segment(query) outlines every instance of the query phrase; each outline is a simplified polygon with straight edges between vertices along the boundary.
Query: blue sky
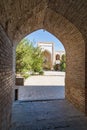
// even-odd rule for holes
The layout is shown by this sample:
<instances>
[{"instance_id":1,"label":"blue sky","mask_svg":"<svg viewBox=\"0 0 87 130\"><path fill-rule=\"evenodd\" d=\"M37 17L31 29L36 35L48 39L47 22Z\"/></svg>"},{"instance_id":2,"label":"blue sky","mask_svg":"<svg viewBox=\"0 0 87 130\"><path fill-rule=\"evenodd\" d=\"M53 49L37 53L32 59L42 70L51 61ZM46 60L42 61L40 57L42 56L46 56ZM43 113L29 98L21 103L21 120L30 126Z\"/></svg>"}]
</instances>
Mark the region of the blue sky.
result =
<instances>
[{"instance_id":1,"label":"blue sky","mask_svg":"<svg viewBox=\"0 0 87 130\"><path fill-rule=\"evenodd\" d=\"M25 37L31 41L33 41L37 43L40 42L53 42L55 46L54 49L55 47L55 51L61 50L65 50L64 47L60 41L53 35L45 30L45 32L43 29L39 29L41 30L38 30L26 36L28 37Z\"/></svg>"}]
</instances>

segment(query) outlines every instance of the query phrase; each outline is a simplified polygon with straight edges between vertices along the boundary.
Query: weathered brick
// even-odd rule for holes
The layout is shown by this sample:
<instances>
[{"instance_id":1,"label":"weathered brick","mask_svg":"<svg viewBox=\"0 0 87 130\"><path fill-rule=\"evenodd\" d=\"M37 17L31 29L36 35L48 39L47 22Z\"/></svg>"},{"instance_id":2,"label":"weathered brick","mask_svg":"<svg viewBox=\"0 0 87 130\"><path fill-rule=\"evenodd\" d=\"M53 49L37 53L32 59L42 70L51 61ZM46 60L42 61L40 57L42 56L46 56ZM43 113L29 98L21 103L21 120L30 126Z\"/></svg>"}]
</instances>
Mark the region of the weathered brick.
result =
<instances>
[{"instance_id":1,"label":"weathered brick","mask_svg":"<svg viewBox=\"0 0 87 130\"><path fill-rule=\"evenodd\" d=\"M12 75L12 48L8 49L10 48L4 45L7 44L8 44L9 47L9 45L12 46L11 42L8 40L7 36L1 26L0 25L0 39L2 39L3 43L1 44L0 42L1 47L2 46L0 49L1 50L3 48L4 51L1 53L0 58L0 120L1 118L0 123L0 130L7 130L9 128L10 122L11 113L12 97L12 88L13 84L12 80L13 82ZM8 51L8 55L7 56L6 51ZM2 34L3 34L4 34L3 36ZM1 34L2 36L1 38ZM9 59L9 63L8 61Z\"/></svg>"},{"instance_id":2,"label":"weathered brick","mask_svg":"<svg viewBox=\"0 0 87 130\"><path fill-rule=\"evenodd\" d=\"M14 83L13 78L12 78L15 72L15 70L13 74L12 61L13 57L12 56L12 51L13 47L12 46L11 41L15 44L19 42L23 37L32 32L38 29L45 29L53 34L58 38L60 39L64 46L66 51L67 60L67 64L65 86L65 90L67 99L69 100L76 106L87 114L87 79L86 81L87 75L87 23L87 0L54 0L25 0L13 0L9 0L7 5L7 0L3 0L0 4L0 23L3 27L2 29L0 25L0 125L0 130L2 130L7 129L7 128L9 124L9 117L6 113L10 115L11 98L11 89ZM2 111L5 107L6 108L4 111L4 116ZM2 127L3 125L4 129ZM15 58L15 53L14 56ZM14 67L15 69L15 64ZM2 117L3 114L3 119Z\"/></svg>"}]
</instances>

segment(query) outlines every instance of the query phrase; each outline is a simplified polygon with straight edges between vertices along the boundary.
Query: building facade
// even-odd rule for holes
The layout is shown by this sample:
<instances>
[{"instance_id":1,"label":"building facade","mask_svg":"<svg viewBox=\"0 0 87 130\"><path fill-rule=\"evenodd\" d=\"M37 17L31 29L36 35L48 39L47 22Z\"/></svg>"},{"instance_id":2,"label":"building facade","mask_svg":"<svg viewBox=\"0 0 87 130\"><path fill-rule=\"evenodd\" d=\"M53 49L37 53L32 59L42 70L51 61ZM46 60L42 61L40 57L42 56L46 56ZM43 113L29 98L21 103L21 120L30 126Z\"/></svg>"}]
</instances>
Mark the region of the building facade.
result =
<instances>
[{"instance_id":1,"label":"building facade","mask_svg":"<svg viewBox=\"0 0 87 130\"><path fill-rule=\"evenodd\" d=\"M60 65L60 61L63 54L65 54L65 51L55 51L54 47L54 43L50 42L39 42L38 45L42 50L44 55L44 68L46 69L47 68L52 70L55 64L57 64L59 66Z\"/></svg>"}]
</instances>

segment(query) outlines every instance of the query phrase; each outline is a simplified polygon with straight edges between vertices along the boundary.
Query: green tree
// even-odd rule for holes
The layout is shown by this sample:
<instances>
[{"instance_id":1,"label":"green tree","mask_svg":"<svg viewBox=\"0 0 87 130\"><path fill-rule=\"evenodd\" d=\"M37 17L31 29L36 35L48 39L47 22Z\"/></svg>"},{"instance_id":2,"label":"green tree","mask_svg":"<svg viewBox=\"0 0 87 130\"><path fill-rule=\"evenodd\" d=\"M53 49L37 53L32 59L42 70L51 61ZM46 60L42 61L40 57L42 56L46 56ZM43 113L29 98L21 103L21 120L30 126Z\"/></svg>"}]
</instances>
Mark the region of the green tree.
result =
<instances>
[{"instance_id":1,"label":"green tree","mask_svg":"<svg viewBox=\"0 0 87 130\"><path fill-rule=\"evenodd\" d=\"M33 48L32 59L32 70L35 72L41 72L43 68L43 54L40 48L39 47L35 47Z\"/></svg>"},{"instance_id":2,"label":"green tree","mask_svg":"<svg viewBox=\"0 0 87 130\"><path fill-rule=\"evenodd\" d=\"M29 72L31 70L34 72L40 72L42 71L43 57L41 49L38 47L37 48L34 44L36 43L33 43L25 39L23 39L19 44L16 49L16 73L18 73L22 75L22 76L26 75L26 72Z\"/></svg>"},{"instance_id":3,"label":"green tree","mask_svg":"<svg viewBox=\"0 0 87 130\"><path fill-rule=\"evenodd\" d=\"M66 69L66 56L67 55L63 54L61 59L60 66L61 71L65 71Z\"/></svg>"},{"instance_id":4,"label":"green tree","mask_svg":"<svg viewBox=\"0 0 87 130\"><path fill-rule=\"evenodd\" d=\"M16 73L20 73L21 74L30 70L31 69L32 59L31 60L32 57L31 56L33 47L32 49L32 43L29 42L25 39L23 39L19 44L16 49Z\"/></svg>"}]
</instances>

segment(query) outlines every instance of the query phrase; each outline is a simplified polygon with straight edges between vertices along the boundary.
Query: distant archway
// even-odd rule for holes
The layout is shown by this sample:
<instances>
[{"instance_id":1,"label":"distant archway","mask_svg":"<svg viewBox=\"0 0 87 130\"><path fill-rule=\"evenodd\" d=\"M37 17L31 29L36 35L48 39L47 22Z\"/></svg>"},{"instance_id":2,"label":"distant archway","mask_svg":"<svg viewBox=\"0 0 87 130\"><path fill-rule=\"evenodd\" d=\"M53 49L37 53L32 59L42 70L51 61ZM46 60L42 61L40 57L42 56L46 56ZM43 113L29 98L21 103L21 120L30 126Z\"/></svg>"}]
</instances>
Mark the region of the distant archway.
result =
<instances>
[{"instance_id":1,"label":"distant archway","mask_svg":"<svg viewBox=\"0 0 87 130\"><path fill-rule=\"evenodd\" d=\"M56 60L60 60L60 55L58 54L56 54Z\"/></svg>"},{"instance_id":2,"label":"distant archway","mask_svg":"<svg viewBox=\"0 0 87 130\"><path fill-rule=\"evenodd\" d=\"M50 52L49 52L46 50L43 51L44 59L43 68L46 69L51 70L52 66L52 61Z\"/></svg>"}]
</instances>

